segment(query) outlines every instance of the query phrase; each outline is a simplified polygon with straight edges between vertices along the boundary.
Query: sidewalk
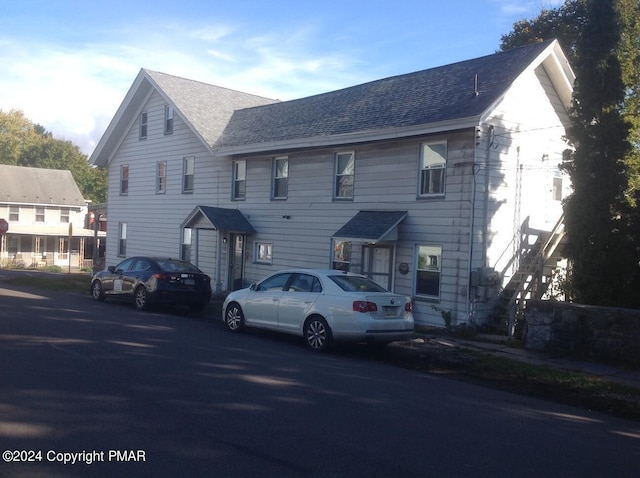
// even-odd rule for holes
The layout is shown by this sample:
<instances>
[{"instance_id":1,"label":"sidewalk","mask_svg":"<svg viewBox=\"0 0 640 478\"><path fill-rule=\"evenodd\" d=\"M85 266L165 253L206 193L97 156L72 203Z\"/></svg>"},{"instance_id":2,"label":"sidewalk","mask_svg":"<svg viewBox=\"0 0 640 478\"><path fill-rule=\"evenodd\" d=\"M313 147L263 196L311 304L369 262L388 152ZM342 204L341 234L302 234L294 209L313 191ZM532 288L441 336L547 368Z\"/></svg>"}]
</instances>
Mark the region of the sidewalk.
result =
<instances>
[{"instance_id":1,"label":"sidewalk","mask_svg":"<svg viewBox=\"0 0 640 478\"><path fill-rule=\"evenodd\" d=\"M491 354L531 364L538 365L570 371L576 371L600 377L608 381L631 386L640 390L640 370L627 370L614 366L601 363L579 360L567 357L552 357L543 353L529 350L523 348L510 346L503 342L507 340L505 336L483 335L478 335L475 340L464 339L431 335L426 335L422 338L414 339L414 345L422 340L424 346L435 345L445 347L461 347Z\"/></svg>"}]
</instances>

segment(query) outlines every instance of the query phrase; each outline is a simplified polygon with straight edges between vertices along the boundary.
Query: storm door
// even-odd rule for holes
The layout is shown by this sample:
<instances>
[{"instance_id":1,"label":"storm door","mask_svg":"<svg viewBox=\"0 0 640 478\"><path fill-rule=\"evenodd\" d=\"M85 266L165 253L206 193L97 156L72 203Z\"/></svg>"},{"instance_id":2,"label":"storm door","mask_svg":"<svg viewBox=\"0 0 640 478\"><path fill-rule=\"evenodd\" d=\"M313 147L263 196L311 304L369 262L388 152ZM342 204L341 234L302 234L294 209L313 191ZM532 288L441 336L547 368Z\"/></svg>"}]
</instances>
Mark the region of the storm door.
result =
<instances>
[{"instance_id":1,"label":"storm door","mask_svg":"<svg viewBox=\"0 0 640 478\"><path fill-rule=\"evenodd\" d=\"M391 290L392 270L392 254L393 248L390 246L374 246L368 245L363 247L363 275L367 276L379 284Z\"/></svg>"},{"instance_id":2,"label":"storm door","mask_svg":"<svg viewBox=\"0 0 640 478\"><path fill-rule=\"evenodd\" d=\"M229 256L229 275L228 290L232 291L240 289L244 287L244 280L243 275L244 265L245 235L231 233L229 236L229 243L230 247Z\"/></svg>"}]
</instances>

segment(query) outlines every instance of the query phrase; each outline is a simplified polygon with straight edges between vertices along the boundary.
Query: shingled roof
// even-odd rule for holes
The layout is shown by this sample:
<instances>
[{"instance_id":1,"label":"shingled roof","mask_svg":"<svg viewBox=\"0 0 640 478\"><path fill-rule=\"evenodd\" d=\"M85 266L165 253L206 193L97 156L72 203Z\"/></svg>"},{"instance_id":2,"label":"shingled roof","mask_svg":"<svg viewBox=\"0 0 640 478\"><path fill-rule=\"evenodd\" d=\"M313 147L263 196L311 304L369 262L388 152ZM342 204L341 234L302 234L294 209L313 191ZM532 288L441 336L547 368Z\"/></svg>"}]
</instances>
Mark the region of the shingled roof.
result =
<instances>
[{"instance_id":1,"label":"shingled roof","mask_svg":"<svg viewBox=\"0 0 640 478\"><path fill-rule=\"evenodd\" d=\"M557 42L549 41L444 66L379 80L311 97L240 110L235 112L219 140L215 144L218 154L229 154L268 150L269 146L278 147L288 143L292 147L353 141L355 136L364 132L380 133L403 130L405 135L415 134L414 130L425 125L459 125L462 118L475 121L504 95L515 80L528 68L550 49L557 47ZM570 70L567 64L556 67L566 72Z\"/></svg>"},{"instance_id":2,"label":"shingled roof","mask_svg":"<svg viewBox=\"0 0 640 478\"><path fill-rule=\"evenodd\" d=\"M226 88L208 84L146 69L141 69L118 110L90 158L91 163L100 166L105 166L117 149L123 136L131 125L131 120L139 114L151 91L155 89L184 119L194 133L207 147L211 147L222 133L235 110L273 103L278 101Z\"/></svg>"},{"instance_id":3,"label":"shingled roof","mask_svg":"<svg viewBox=\"0 0 640 478\"><path fill-rule=\"evenodd\" d=\"M0 203L69 206L75 206L82 207L86 205L85 201L70 171L16 166L10 165L0 165L0 178L2 178L2 187L0 191Z\"/></svg>"}]
</instances>

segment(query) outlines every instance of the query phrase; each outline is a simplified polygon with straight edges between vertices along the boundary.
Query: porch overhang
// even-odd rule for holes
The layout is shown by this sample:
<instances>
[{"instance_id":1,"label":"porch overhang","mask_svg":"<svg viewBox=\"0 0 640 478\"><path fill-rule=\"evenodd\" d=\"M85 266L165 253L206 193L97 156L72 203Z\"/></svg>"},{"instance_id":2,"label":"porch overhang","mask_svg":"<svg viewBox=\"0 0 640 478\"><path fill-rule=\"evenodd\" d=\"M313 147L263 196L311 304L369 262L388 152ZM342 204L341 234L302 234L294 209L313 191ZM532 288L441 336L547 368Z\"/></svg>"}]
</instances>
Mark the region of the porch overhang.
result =
<instances>
[{"instance_id":1,"label":"porch overhang","mask_svg":"<svg viewBox=\"0 0 640 478\"><path fill-rule=\"evenodd\" d=\"M238 209L232 209L198 205L187 217L181 226L184 228L191 228L212 229L222 231L228 231L236 233L251 234L257 232L250 223Z\"/></svg>"},{"instance_id":2,"label":"porch overhang","mask_svg":"<svg viewBox=\"0 0 640 478\"><path fill-rule=\"evenodd\" d=\"M6 235L15 235L46 236L50 236L69 237L69 229L68 225L58 226L48 226L42 227L38 226L18 225L12 225ZM95 233L93 229L77 228L73 228L72 233L72 237L94 237ZM97 237L102 238L106 237L106 232L98 230Z\"/></svg>"},{"instance_id":3,"label":"porch overhang","mask_svg":"<svg viewBox=\"0 0 640 478\"><path fill-rule=\"evenodd\" d=\"M335 239L351 240L355 239L371 243L376 243L386 241L396 241L398 235L397 230L398 226L407 216L407 211L360 211L352 218L332 236Z\"/></svg>"}]
</instances>

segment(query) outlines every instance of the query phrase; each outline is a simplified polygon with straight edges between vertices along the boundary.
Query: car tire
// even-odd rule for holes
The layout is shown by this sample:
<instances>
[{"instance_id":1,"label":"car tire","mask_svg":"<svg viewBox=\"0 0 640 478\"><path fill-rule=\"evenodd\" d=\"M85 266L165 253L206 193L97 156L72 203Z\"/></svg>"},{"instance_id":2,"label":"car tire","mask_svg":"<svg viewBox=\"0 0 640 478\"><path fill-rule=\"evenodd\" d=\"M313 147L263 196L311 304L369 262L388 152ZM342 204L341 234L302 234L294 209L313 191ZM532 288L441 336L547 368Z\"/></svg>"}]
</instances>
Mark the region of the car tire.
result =
<instances>
[{"instance_id":1,"label":"car tire","mask_svg":"<svg viewBox=\"0 0 640 478\"><path fill-rule=\"evenodd\" d=\"M100 280L96 280L92 283L91 288L91 294L93 299L97 301L103 301L105 300L105 296Z\"/></svg>"},{"instance_id":2,"label":"car tire","mask_svg":"<svg viewBox=\"0 0 640 478\"><path fill-rule=\"evenodd\" d=\"M149 309L149 300L147 291L145 287L141 285L136 288L134 292L134 303L137 310L143 311Z\"/></svg>"},{"instance_id":3,"label":"car tire","mask_svg":"<svg viewBox=\"0 0 640 478\"><path fill-rule=\"evenodd\" d=\"M319 316L312 316L306 320L303 328L303 332L306 345L312 350L316 352L326 351L330 347L332 340L332 336L331 331L325 319Z\"/></svg>"},{"instance_id":4,"label":"car tire","mask_svg":"<svg viewBox=\"0 0 640 478\"><path fill-rule=\"evenodd\" d=\"M241 308L239 304L235 303L231 303L227 308L225 312L225 323L228 329L233 332L241 332L244 327L244 316Z\"/></svg>"}]
</instances>

